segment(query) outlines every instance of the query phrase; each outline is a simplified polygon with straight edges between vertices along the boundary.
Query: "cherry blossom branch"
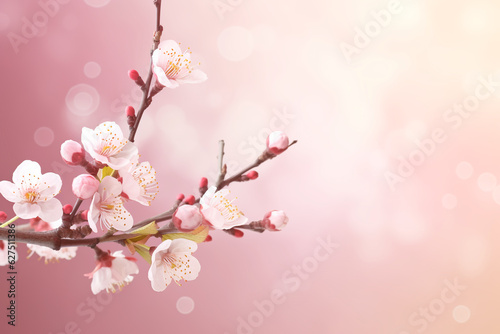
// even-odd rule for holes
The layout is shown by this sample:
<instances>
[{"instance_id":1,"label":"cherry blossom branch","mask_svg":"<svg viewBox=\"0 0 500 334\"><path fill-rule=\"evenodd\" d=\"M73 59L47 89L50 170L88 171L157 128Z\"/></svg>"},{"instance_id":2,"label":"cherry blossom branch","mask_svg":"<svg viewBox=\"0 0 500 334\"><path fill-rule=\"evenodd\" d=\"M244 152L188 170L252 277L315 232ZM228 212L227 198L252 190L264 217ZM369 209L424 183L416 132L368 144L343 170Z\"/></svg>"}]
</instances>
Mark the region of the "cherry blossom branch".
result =
<instances>
[{"instance_id":1,"label":"cherry blossom branch","mask_svg":"<svg viewBox=\"0 0 500 334\"><path fill-rule=\"evenodd\" d=\"M146 109L147 109L151 102L152 96L150 93L151 82L153 77L153 73L152 66L153 65L151 57L153 53L158 47L162 34L163 28L160 22L161 18L161 0L153 0L157 10L156 29L150 54L150 63L148 75L146 81L141 88L143 92L143 96L141 102L140 108L139 108L135 122L132 128L131 128L128 140L131 142L134 142L136 133L143 114Z\"/></svg>"},{"instance_id":2,"label":"cherry blossom branch","mask_svg":"<svg viewBox=\"0 0 500 334\"><path fill-rule=\"evenodd\" d=\"M244 174L252 169L257 167L266 161L274 158L276 155L266 150L257 158L255 162L251 164L239 172L217 184L217 190L219 190L227 186L233 182L243 181L242 180L242 178L243 174ZM294 140L293 142L289 144L287 148L297 143L297 140Z\"/></svg>"}]
</instances>

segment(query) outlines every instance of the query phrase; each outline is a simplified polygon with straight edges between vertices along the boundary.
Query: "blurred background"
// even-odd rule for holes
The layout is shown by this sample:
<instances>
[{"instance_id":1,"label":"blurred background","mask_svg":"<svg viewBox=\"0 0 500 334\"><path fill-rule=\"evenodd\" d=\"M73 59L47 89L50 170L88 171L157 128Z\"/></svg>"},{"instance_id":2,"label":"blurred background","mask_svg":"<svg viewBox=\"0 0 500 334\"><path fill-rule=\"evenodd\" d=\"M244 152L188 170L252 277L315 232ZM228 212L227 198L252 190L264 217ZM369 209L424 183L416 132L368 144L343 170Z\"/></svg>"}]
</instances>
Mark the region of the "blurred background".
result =
<instances>
[{"instance_id":1,"label":"blurred background","mask_svg":"<svg viewBox=\"0 0 500 334\"><path fill-rule=\"evenodd\" d=\"M0 276L1 332L58 334L123 332L252 334L297 333L338 334L499 333L497 299L500 295L499 233L500 203L500 160L498 156L500 92L499 57L500 3L483 0L431 1L427 0L321 0L311 1L219 0L163 1L163 38L179 41L183 49L190 47L195 60L210 79L204 83L162 90L145 114L136 139L143 161L150 161L157 171L161 191L151 207L126 205L138 221L169 209L178 193L196 194L200 177L205 176L213 183L217 172L218 139L226 140L226 160L231 173L249 164L265 148L265 139L272 130L282 130L299 143L277 158L258 168L259 179L230 187L238 197L238 206L251 219L260 219L269 209L285 209L291 221L282 233L246 234L241 240L224 233L213 233L213 242L201 244L195 255L203 265L198 279L156 294L147 278L148 263L139 258L140 273L120 293L93 295L86 276L95 266L93 250L81 248L74 260L48 264L28 256L26 245L18 245L16 328L7 325L7 273ZM65 204L74 203L70 181L83 170L65 166L59 155L60 144L68 139L80 140L82 126L93 128L103 121L116 121L126 130L125 106L139 107L140 92L126 72L135 68L146 78L155 20L153 1L123 0L1 0L0 5L1 94L0 179L11 180L13 170L26 158L40 163L44 172L54 171L63 177L63 189L58 198ZM12 204L1 198L0 209L13 216ZM104 249L117 250L121 247L109 243Z\"/></svg>"}]
</instances>

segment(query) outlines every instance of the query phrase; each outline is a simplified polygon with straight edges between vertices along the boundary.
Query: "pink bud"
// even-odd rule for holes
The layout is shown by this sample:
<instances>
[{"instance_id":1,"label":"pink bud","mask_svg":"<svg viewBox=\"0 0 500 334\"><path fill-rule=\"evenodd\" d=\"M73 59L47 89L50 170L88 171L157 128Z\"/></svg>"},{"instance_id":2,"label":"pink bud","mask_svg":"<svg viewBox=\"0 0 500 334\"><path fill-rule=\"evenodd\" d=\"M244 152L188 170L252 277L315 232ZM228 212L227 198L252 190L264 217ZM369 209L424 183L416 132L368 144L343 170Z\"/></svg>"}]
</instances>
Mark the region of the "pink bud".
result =
<instances>
[{"instance_id":1,"label":"pink bud","mask_svg":"<svg viewBox=\"0 0 500 334\"><path fill-rule=\"evenodd\" d=\"M83 200L91 198L97 190L100 184L98 180L94 176L87 174L82 174L74 178L72 185L72 189L74 194L79 198Z\"/></svg>"},{"instance_id":2,"label":"pink bud","mask_svg":"<svg viewBox=\"0 0 500 334\"><path fill-rule=\"evenodd\" d=\"M199 188L204 188L208 186L208 181L206 177L202 177L200 181Z\"/></svg>"},{"instance_id":3,"label":"pink bud","mask_svg":"<svg viewBox=\"0 0 500 334\"><path fill-rule=\"evenodd\" d=\"M195 197L192 195L188 195L190 196L186 197L184 201L186 201L184 202L190 205L193 205L195 202Z\"/></svg>"},{"instance_id":4,"label":"pink bud","mask_svg":"<svg viewBox=\"0 0 500 334\"><path fill-rule=\"evenodd\" d=\"M277 155L281 153L287 149L289 144L289 140L287 136L284 132L280 131L273 131L268 137L266 141L267 150L273 154Z\"/></svg>"},{"instance_id":5,"label":"pink bud","mask_svg":"<svg viewBox=\"0 0 500 334\"><path fill-rule=\"evenodd\" d=\"M72 140L66 140L61 146L60 152L63 159L68 165L74 165L72 166L80 165L84 161L85 157L85 152L81 145L77 142Z\"/></svg>"},{"instance_id":6,"label":"pink bud","mask_svg":"<svg viewBox=\"0 0 500 334\"><path fill-rule=\"evenodd\" d=\"M88 210L85 210L81 212L80 216L82 220L87 221L88 219Z\"/></svg>"},{"instance_id":7,"label":"pink bud","mask_svg":"<svg viewBox=\"0 0 500 334\"><path fill-rule=\"evenodd\" d=\"M131 106L127 106L126 111L126 115L129 117L134 117L135 115L135 109Z\"/></svg>"},{"instance_id":8,"label":"pink bud","mask_svg":"<svg viewBox=\"0 0 500 334\"><path fill-rule=\"evenodd\" d=\"M257 171L250 171L245 175L251 180L257 179L259 175Z\"/></svg>"},{"instance_id":9,"label":"pink bud","mask_svg":"<svg viewBox=\"0 0 500 334\"><path fill-rule=\"evenodd\" d=\"M130 78L131 79L135 81L138 80L139 76L139 73L135 70L129 70L128 74Z\"/></svg>"},{"instance_id":10,"label":"pink bud","mask_svg":"<svg viewBox=\"0 0 500 334\"><path fill-rule=\"evenodd\" d=\"M237 238L240 238L244 236L244 232L240 230L236 229L234 229L233 236Z\"/></svg>"},{"instance_id":11,"label":"pink bud","mask_svg":"<svg viewBox=\"0 0 500 334\"><path fill-rule=\"evenodd\" d=\"M180 201L181 201L185 198L184 193L183 195L182 193L178 195L177 200Z\"/></svg>"},{"instance_id":12,"label":"pink bud","mask_svg":"<svg viewBox=\"0 0 500 334\"><path fill-rule=\"evenodd\" d=\"M6 221L7 219L7 214L5 212L1 211L0 212L0 223L2 223Z\"/></svg>"},{"instance_id":13,"label":"pink bud","mask_svg":"<svg viewBox=\"0 0 500 334\"><path fill-rule=\"evenodd\" d=\"M178 230L182 232L188 232L194 230L202 224L204 219L198 207L193 205L181 205L176 211L173 216L172 221Z\"/></svg>"},{"instance_id":14,"label":"pink bud","mask_svg":"<svg viewBox=\"0 0 500 334\"><path fill-rule=\"evenodd\" d=\"M63 213L65 214L69 214L71 213L73 209L72 205L68 204L67 204L63 206Z\"/></svg>"},{"instance_id":15,"label":"pink bud","mask_svg":"<svg viewBox=\"0 0 500 334\"><path fill-rule=\"evenodd\" d=\"M208 235L207 234L206 240L205 238L204 242L208 242L212 241L212 236Z\"/></svg>"},{"instance_id":16,"label":"pink bud","mask_svg":"<svg viewBox=\"0 0 500 334\"><path fill-rule=\"evenodd\" d=\"M277 210L272 210L265 215L264 218L262 222L265 228L271 231L279 231L283 229L287 224L289 219L288 218L284 212L285 211Z\"/></svg>"}]
</instances>

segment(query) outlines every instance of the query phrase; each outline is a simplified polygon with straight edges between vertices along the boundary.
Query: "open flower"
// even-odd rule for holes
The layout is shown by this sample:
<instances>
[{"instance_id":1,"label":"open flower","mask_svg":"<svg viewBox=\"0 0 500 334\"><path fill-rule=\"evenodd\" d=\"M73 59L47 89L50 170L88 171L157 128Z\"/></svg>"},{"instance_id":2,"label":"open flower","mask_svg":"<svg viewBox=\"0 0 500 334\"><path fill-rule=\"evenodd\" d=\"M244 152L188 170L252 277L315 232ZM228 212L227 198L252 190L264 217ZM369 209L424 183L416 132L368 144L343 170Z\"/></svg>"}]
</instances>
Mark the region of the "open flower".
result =
<instances>
[{"instance_id":1,"label":"open flower","mask_svg":"<svg viewBox=\"0 0 500 334\"><path fill-rule=\"evenodd\" d=\"M86 151L96 160L114 169L119 169L125 167L138 154L138 150L134 143L128 141L124 136L120 127L115 122L104 122L96 127L94 130L84 127L82 130L82 134L81 141Z\"/></svg>"},{"instance_id":2,"label":"open flower","mask_svg":"<svg viewBox=\"0 0 500 334\"><path fill-rule=\"evenodd\" d=\"M9 264L8 251L8 245L6 241L0 240L0 266L4 266ZM14 252L14 260L17 261L18 257L17 251L15 249Z\"/></svg>"},{"instance_id":3,"label":"open flower","mask_svg":"<svg viewBox=\"0 0 500 334\"><path fill-rule=\"evenodd\" d=\"M60 176L54 173L46 173L42 175L40 165L36 162L25 160L16 168L13 174L13 182L5 181L0 181L0 193L9 201L15 203L13 209L17 216L24 219L30 219L38 216L42 219L49 222L59 219L62 215L62 205L59 200L54 198L60 191L62 184Z\"/></svg>"},{"instance_id":4,"label":"open flower","mask_svg":"<svg viewBox=\"0 0 500 334\"><path fill-rule=\"evenodd\" d=\"M71 260L76 256L76 252L79 247L64 247L57 251L47 247L36 245L30 244L26 244L29 250L29 254L28 258L30 258L33 254L37 254L40 258L45 258L44 260L46 264L52 262L58 261L60 259ZM33 223L36 232L52 230L62 225L62 220L60 219L56 221L48 223L42 220L35 220L34 225Z\"/></svg>"},{"instance_id":5,"label":"open flower","mask_svg":"<svg viewBox=\"0 0 500 334\"><path fill-rule=\"evenodd\" d=\"M101 182L97 191L94 195L89 211L88 218L89 225L94 232L97 233L97 226L99 223L102 229L103 226L109 229L112 227L120 231L125 231L131 228L133 224L133 218L129 212L124 208L123 201L121 197L122 189L122 184L116 179L110 176L106 176Z\"/></svg>"},{"instance_id":6,"label":"open flower","mask_svg":"<svg viewBox=\"0 0 500 334\"><path fill-rule=\"evenodd\" d=\"M153 290L158 292L162 291L170 284L172 280L179 285L181 280L188 281L193 280L197 277L201 267L199 261L191 255L197 248L196 242L190 240L179 238L181 239L169 240L163 241L155 250L152 255L152 263L148 273L148 277L151 282Z\"/></svg>"},{"instance_id":7,"label":"open flower","mask_svg":"<svg viewBox=\"0 0 500 334\"><path fill-rule=\"evenodd\" d=\"M215 186L211 186L200 199L201 211L207 221L216 229L229 229L233 227L246 224L248 220L238 208L232 203L236 199L230 200L226 197L231 191L227 189L223 189L217 192Z\"/></svg>"},{"instance_id":8,"label":"open flower","mask_svg":"<svg viewBox=\"0 0 500 334\"><path fill-rule=\"evenodd\" d=\"M112 254L106 253L101 255L93 272L85 275L90 278L92 278L91 289L94 294L98 294L100 291L104 290L115 293L117 288L121 290L122 287L132 282L133 278L132 274L138 274L139 270L137 264L135 263L136 259L132 257L125 257L122 253L122 251L117 251Z\"/></svg>"},{"instance_id":9,"label":"open flower","mask_svg":"<svg viewBox=\"0 0 500 334\"><path fill-rule=\"evenodd\" d=\"M170 40L165 40L159 44L158 48L153 53L152 57L153 67L153 71L156 76L158 83L169 88L175 88L184 83L199 83L205 81L207 78L206 74L193 66L190 57L190 51L182 52L177 42Z\"/></svg>"},{"instance_id":10,"label":"open flower","mask_svg":"<svg viewBox=\"0 0 500 334\"><path fill-rule=\"evenodd\" d=\"M134 162L129 165L131 166L119 170L119 174L122 179L123 189L122 196L140 203L143 205L149 206L156 196L159 188L156 178L156 172L149 162L144 162L140 163Z\"/></svg>"}]
</instances>

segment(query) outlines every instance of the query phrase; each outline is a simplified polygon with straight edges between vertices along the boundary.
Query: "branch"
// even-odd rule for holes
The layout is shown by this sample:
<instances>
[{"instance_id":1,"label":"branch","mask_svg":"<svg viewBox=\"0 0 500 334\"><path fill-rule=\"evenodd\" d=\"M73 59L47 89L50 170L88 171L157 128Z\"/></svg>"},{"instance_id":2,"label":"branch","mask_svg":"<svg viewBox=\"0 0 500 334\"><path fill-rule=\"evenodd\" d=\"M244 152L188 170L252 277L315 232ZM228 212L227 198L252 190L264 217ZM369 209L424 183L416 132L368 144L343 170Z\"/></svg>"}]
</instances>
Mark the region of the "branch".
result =
<instances>
[{"instance_id":1,"label":"branch","mask_svg":"<svg viewBox=\"0 0 500 334\"><path fill-rule=\"evenodd\" d=\"M160 22L161 4L161 0L154 0L157 12L156 29L150 54L150 63L148 76L146 80L145 84L142 88L143 92L143 95L140 107L137 113L137 117L134 126L131 128L128 140L131 142L134 142L136 133L143 114L150 104L152 99L150 92L151 83L153 75L152 66L152 59L151 57L153 53L158 47L162 34L163 28Z\"/></svg>"}]
</instances>

